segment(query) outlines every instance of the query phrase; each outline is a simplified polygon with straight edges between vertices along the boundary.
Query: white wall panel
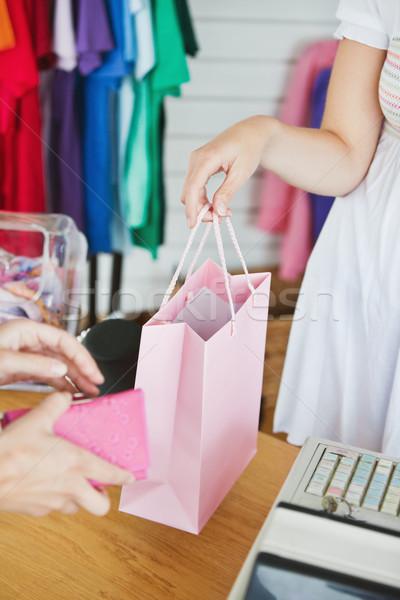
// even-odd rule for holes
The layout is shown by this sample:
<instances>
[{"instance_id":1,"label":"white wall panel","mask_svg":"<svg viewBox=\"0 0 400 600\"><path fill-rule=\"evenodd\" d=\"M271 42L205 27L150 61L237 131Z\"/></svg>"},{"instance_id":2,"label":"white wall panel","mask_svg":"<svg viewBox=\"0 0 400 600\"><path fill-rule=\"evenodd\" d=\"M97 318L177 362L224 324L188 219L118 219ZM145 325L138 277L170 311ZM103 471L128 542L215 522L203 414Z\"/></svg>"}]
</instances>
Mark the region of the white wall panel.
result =
<instances>
[{"instance_id":1,"label":"white wall panel","mask_svg":"<svg viewBox=\"0 0 400 600\"><path fill-rule=\"evenodd\" d=\"M263 98L256 100L245 98L238 100L230 99L227 103L226 98L218 99L214 97L208 98L193 98L185 96L181 98L168 98L166 103L167 107L167 137L175 135L182 135L187 136L188 132L197 137L206 137L207 139L236 122L253 115L262 114L273 115L277 113L279 101Z\"/></svg>"},{"instance_id":2,"label":"white wall panel","mask_svg":"<svg viewBox=\"0 0 400 600\"><path fill-rule=\"evenodd\" d=\"M251 61L270 60L289 61L295 59L299 52L307 43L332 36L333 28L333 21L326 23L299 23L291 21L278 21L270 22L266 20L261 22L256 19L250 21L232 20L228 22L211 20L198 22L196 28L201 46L200 57L210 59L223 58L230 62L247 60ZM251 5L251 1L245 4Z\"/></svg>"},{"instance_id":3,"label":"white wall panel","mask_svg":"<svg viewBox=\"0 0 400 600\"><path fill-rule=\"evenodd\" d=\"M286 22L293 21L299 23L306 22L331 22L338 4L337 0L304 0L300 1L286 0L247 0L191 0L190 4L192 16L197 22L203 19L221 20L225 21L235 19L242 21L273 21L278 20Z\"/></svg>"},{"instance_id":4,"label":"white wall panel","mask_svg":"<svg viewBox=\"0 0 400 600\"><path fill-rule=\"evenodd\" d=\"M240 99L241 101L258 100L275 100L283 97L291 66L283 62L253 62L227 61L220 58L212 60L204 60L199 58L190 60L191 82L182 87L183 97L196 98L207 100L224 100L227 106L233 101Z\"/></svg>"}]
</instances>

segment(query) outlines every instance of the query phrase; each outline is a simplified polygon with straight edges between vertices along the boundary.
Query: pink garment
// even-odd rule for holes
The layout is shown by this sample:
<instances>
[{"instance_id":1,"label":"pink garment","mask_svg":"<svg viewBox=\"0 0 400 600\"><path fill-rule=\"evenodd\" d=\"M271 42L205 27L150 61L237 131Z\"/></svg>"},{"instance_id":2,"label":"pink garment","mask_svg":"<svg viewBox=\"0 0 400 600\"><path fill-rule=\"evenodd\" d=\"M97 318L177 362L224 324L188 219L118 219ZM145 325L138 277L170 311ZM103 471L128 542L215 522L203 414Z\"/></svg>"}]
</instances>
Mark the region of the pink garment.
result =
<instances>
[{"instance_id":1,"label":"pink garment","mask_svg":"<svg viewBox=\"0 0 400 600\"><path fill-rule=\"evenodd\" d=\"M310 200L308 193L287 184L274 174L266 171L264 177L261 193L260 211L258 218L258 226L261 230L269 232L278 232L283 234L280 258L280 276L286 280L294 280L304 272L312 247L311 214ZM316 77L321 70L332 66L338 46L338 41L333 39L316 42L307 47L298 60L292 77L286 98L283 104L279 119L289 125L305 127L310 125L310 114L312 90Z\"/></svg>"}]
</instances>

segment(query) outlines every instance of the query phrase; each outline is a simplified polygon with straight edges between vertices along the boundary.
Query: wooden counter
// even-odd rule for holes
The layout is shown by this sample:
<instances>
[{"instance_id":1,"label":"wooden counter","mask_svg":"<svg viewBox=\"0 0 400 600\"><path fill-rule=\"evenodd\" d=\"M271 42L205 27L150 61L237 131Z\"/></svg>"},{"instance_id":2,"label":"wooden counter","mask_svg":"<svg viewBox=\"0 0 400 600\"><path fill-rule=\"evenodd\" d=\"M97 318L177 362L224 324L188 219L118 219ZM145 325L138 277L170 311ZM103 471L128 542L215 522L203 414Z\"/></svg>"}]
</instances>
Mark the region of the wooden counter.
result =
<instances>
[{"instance_id":1,"label":"wooden counter","mask_svg":"<svg viewBox=\"0 0 400 600\"><path fill-rule=\"evenodd\" d=\"M2 600L221 600L226 598L249 550L298 453L299 449L260 432L257 454L201 533L197 536L126 514L118 511L120 488L109 488L112 505L110 512L103 518L94 517L82 510L71 517L55 513L39 519L4 513L0 514L0 596ZM22 393L0 392L0 410L32 405L38 398Z\"/></svg>"}]
</instances>

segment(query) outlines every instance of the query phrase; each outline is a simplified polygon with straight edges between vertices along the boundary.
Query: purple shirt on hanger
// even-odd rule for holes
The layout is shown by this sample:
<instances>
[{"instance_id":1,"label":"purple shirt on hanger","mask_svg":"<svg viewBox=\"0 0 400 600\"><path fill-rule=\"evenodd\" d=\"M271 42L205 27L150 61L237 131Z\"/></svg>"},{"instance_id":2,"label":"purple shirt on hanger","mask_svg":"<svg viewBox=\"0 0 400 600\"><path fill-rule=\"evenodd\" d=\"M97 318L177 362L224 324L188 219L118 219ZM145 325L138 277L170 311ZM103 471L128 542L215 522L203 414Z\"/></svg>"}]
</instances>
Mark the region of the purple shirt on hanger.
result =
<instances>
[{"instance_id":1,"label":"purple shirt on hanger","mask_svg":"<svg viewBox=\"0 0 400 600\"><path fill-rule=\"evenodd\" d=\"M57 69L53 75L50 144L51 149L48 156L49 172L49 192L52 210L71 216L80 230L86 233L85 214L85 198L82 163L81 128L79 118L79 76L76 68L69 72ZM108 15L104 0L75 0L74 7L76 30L76 48L78 55L78 67L81 74L87 74L102 64L102 54L114 49L114 42L108 19Z\"/></svg>"},{"instance_id":2,"label":"purple shirt on hanger","mask_svg":"<svg viewBox=\"0 0 400 600\"><path fill-rule=\"evenodd\" d=\"M311 115L311 126L314 128L319 128L321 123L325 106L327 91L331 73L331 67L320 71L315 80L312 96ZM331 208L334 201L334 197L320 195L310 193L312 205L312 223L314 244L320 233Z\"/></svg>"},{"instance_id":3,"label":"purple shirt on hanger","mask_svg":"<svg viewBox=\"0 0 400 600\"><path fill-rule=\"evenodd\" d=\"M79 0L76 6L77 18L76 43L76 47L78 55L78 69L82 75L87 75L102 65L103 59L102 54L112 50L115 45L104 0Z\"/></svg>"},{"instance_id":4,"label":"purple shirt on hanger","mask_svg":"<svg viewBox=\"0 0 400 600\"><path fill-rule=\"evenodd\" d=\"M51 103L51 114L50 151L48 155L50 196L53 211L68 215L73 218L77 226L81 231L85 232L84 217L84 199L82 179L82 159L78 119L75 101L76 70L68 72L56 69L54 75Z\"/></svg>"}]
</instances>

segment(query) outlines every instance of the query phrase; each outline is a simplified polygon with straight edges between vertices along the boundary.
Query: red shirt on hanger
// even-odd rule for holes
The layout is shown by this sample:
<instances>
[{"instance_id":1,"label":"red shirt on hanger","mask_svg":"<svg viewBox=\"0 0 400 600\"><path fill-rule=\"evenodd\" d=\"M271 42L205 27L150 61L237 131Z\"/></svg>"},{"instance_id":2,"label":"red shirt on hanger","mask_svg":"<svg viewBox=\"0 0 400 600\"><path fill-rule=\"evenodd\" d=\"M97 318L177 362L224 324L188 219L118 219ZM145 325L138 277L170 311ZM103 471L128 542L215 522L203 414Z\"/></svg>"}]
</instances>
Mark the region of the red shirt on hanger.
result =
<instances>
[{"instance_id":1,"label":"red shirt on hanger","mask_svg":"<svg viewBox=\"0 0 400 600\"><path fill-rule=\"evenodd\" d=\"M49 5L41 0L23 0L18 2L7 0L7 5L16 43L14 47L0 52L0 166L0 208L13 211L44 212L45 206L41 137L41 128L38 89L39 78L37 62L38 58L51 62L51 42L49 20Z\"/></svg>"}]
</instances>

